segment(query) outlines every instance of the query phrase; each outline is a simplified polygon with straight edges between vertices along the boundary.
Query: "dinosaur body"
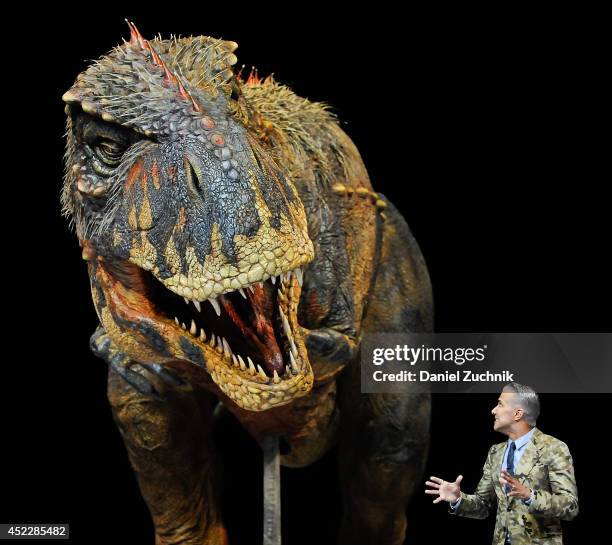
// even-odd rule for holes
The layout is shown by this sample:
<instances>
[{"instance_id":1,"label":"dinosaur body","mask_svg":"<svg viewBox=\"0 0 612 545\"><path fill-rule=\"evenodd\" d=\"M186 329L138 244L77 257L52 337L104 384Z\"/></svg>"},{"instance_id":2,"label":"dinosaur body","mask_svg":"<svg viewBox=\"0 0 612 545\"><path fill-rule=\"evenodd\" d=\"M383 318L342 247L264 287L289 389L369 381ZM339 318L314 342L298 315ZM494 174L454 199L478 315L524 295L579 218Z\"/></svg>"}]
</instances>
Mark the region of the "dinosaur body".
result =
<instances>
[{"instance_id":1,"label":"dinosaur body","mask_svg":"<svg viewBox=\"0 0 612 545\"><path fill-rule=\"evenodd\" d=\"M109 362L109 400L155 524L157 544L215 544L228 542L218 506L219 483L211 431L220 406L234 415L257 441L274 434L282 439L284 465L299 467L313 463L338 442L345 504L339 543L402 544L406 525L405 508L424 466L429 431L429 398L424 395L366 395L360 393L360 339L365 332L431 331L432 323L431 287L422 256L403 218L384 197L375 193L357 149L324 106L304 100L270 78L242 81L233 74L235 43L205 37L146 41L133 26L131 39L89 68L65 95L68 118L67 172L62 196L65 210L72 218L88 264L93 300L102 325L92 337L92 350Z\"/></svg>"}]
</instances>

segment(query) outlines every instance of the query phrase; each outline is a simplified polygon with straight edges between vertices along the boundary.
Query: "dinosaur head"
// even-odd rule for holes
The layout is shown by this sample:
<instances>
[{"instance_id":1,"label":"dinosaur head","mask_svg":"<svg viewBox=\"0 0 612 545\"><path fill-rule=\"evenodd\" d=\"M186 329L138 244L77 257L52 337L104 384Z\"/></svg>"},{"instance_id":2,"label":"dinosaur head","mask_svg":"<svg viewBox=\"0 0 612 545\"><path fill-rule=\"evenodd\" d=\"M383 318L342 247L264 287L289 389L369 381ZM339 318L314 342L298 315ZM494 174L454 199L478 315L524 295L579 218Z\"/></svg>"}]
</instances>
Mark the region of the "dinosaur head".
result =
<instances>
[{"instance_id":1,"label":"dinosaur head","mask_svg":"<svg viewBox=\"0 0 612 545\"><path fill-rule=\"evenodd\" d=\"M102 325L120 349L137 361L164 363L181 361L209 377L225 395L244 409L258 411L289 402L309 392L314 378L297 321L303 267L314 258L303 205L289 176L258 136L259 121L240 92L243 83L232 74L237 44L205 37L147 41L131 23L131 39L86 69L64 95L67 117L66 172L62 197L65 212L71 217L89 266L93 300Z\"/></svg>"}]
</instances>

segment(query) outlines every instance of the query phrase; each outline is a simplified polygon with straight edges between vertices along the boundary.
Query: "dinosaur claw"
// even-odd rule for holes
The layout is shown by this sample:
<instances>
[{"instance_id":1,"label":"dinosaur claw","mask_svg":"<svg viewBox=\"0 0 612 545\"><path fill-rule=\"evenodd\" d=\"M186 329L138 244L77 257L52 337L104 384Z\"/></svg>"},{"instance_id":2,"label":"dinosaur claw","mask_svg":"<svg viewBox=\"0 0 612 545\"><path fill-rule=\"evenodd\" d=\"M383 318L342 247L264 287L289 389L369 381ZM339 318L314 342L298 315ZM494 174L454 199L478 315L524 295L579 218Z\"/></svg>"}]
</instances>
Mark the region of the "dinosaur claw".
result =
<instances>
[{"instance_id":1,"label":"dinosaur claw","mask_svg":"<svg viewBox=\"0 0 612 545\"><path fill-rule=\"evenodd\" d=\"M110 338L106 335L105 331L102 327L98 327L95 332L91 335L90 340L90 350L96 355L103 358L107 355L110 348L111 343Z\"/></svg>"},{"instance_id":2,"label":"dinosaur claw","mask_svg":"<svg viewBox=\"0 0 612 545\"><path fill-rule=\"evenodd\" d=\"M165 398L145 376L138 371L145 368L139 364L130 364L128 359L123 353L119 352L110 360L110 366L129 384L139 392L144 395L150 396L159 401L165 401Z\"/></svg>"},{"instance_id":3,"label":"dinosaur claw","mask_svg":"<svg viewBox=\"0 0 612 545\"><path fill-rule=\"evenodd\" d=\"M90 349L97 356L105 360L114 371L118 374L129 384L142 394L153 397L159 401L164 401L165 398L145 374L149 373L156 376L166 385L172 387L183 386L185 383L182 378L170 370L157 363L141 363L132 361L126 354L115 347L111 339L102 327L98 327L90 338Z\"/></svg>"},{"instance_id":4,"label":"dinosaur claw","mask_svg":"<svg viewBox=\"0 0 612 545\"><path fill-rule=\"evenodd\" d=\"M354 339L334 329L326 328L310 330L301 327L301 331L309 356L336 364L346 364L355 356L357 344Z\"/></svg>"}]
</instances>

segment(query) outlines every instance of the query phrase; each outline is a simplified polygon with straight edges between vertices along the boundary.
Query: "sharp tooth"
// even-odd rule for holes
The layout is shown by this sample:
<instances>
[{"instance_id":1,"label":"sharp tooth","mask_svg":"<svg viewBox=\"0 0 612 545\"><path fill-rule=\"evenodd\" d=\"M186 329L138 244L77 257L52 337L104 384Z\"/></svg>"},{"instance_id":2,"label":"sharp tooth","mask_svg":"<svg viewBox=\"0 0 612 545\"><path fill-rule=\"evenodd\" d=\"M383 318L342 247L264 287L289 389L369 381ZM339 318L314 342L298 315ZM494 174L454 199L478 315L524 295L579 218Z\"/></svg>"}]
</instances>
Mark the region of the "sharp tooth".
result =
<instances>
[{"instance_id":1,"label":"sharp tooth","mask_svg":"<svg viewBox=\"0 0 612 545\"><path fill-rule=\"evenodd\" d=\"M276 385L277 384L280 382L280 378L276 370L274 370L273 373L273 381Z\"/></svg>"},{"instance_id":2,"label":"sharp tooth","mask_svg":"<svg viewBox=\"0 0 612 545\"><path fill-rule=\"evenodd\" d=\"M226 357L229 358L233 355L230 347L228 343L225 338L222 338L222 341L223 351Z\"/></svg>"},{"instance_id":3,"label":"sharp tooth","mask_svg":"<svg viewBox=\"0 0 612 545\"><path fill-rule=\"evenodd\" d=\"M274 275L270 277L270 279L273 285L275 285L276 279L276 275L275 277Z\"/></svg>"},{"instance_id":4,"label":"sharp tooth","mask_svg":"<svg viewBox=\"0 0 612 545\"><path fill-rule=\"evenodd\" d=\"M193 335L197 335L197 327L194 320L192 319L191 323L190 332Z\"/></svg>"},{"instance_id":5,"label":"sharp tooth","mask_svg":"<svg viewBox=\"0 0 612 545\"><path fill-rule=\"evenodd\" d=\"M195 306L199 313L200 311L201 313L201 305L199 301L193 301L194 306Z\"/></svg>"},{"instance_id":6,"label":"sharp tooth","mask_svg":"<svg viewBox=\"0 0 612 545\"><path fill-rule=\"evenodd\" d=\"M202 342L205 342L206 340L206 335L204 330L203 327L200 331L200 333L199 337Z\"/></svg>"},{"instance_id":7,"label":"sharp tooth","mask_svg":"<svg viewBox=\"0 0 612 545\"><path fill-rule=\"evenodd\" d=\"M291 375L290 369L289 365L286 365L285 368L285 375L287 376Z\"/></svg>"},{"instance_id":8,"label":"sharp tooth","mask_svg":"<svg viewBox=\"0 0 612 545\"><path fill-rule=\"evenodd\" d=\"M246 370L246 366L244 362L244 361L240 355L237 356L241 370Z\"/></svg>"},{"instance_id":9,"label":"sharp tooth","mask_svg":"<svg viewBox=\"0 0 612 545\"><path fill-rule=\"evenodd\" d=\"M212 333L211 336L210 345L214 348L216 345L216 337L214 333Z\"/></svg>"},{"instance_id":10,"label":"sharp tooth","mask_svg":"<svg viewBox=\"0 0 612 545\"><path fill-rule=\"evenodd\" d=\"M252 292L250 293L254 293L253 285L248 285L247 288Z\"/></svg>"},{"instance_id":11,"label":"sharp tooth","mask_svg":"<svg viewBox=\"0 0 612 545\"><path fill-rule=\"evenodd\" d=\"M243 288L240 288L239 291L243 298L246 299L247 299L246 293L244 292Z\"/></svg>"},{"instance_id":12,"label":"sharp tooth","mask_svg":"<svg viewBox=\"0 0 612 545\"><path fill-rule=\"evenodd\" d=\"M180 326L180 323L177 317L174 318L176 319L174 319L177 326Z\"/></svg>"},{"instance_id":13,"label":"sharp tooth","mask_svg":"<svg viewBox=\"0 0 612 545\"><path fill-rule=\"evenodd\" d=\"M298 281L299 285L302 286L303 284L303 274L301 268L298 267L295 271Z\"/></svg>"},{"instance_id":14,"label":"sharp tooth","mask_svg":"<svg viewBox=\"0 0 612 545\"><path fill-rule=\"evenodd\" d=\"M237 367L239 366L238 360L234 354L231 354L232 361L234 366Z\"/></svg>"},{"instance_id":15,"label":"sharp tooth","mask_svg":"<svg viewBox=\"0 0 612 545\"><path fill-rule=\"evenodd\" d=\"M220 317L221 311L220 306L216 298L211 298L207 300L210 302L214 309L218 317L219 315Z\"/></svg>"},{"instance_id":16,"label":"sharp tooth","mask_svg":"<svg viewBox=\"0 0 612 545\"><path fill-rule=\"evenodd\" d=\"M249 371L251 375L254 375L256 371L255 367L250 357L247 356L247 360L249 368Z\"/></svg>"},{"instance_id":17,"label":"sharp tooth","mask_svg":"<svg viewBox=\"0 0 612 545\"><path fill-rule=\"evenodd\" d=\"M290 338L291 353L297 358L298 356L298 352L295 344L292 338Z\"/></svg>"},{"instance_id":18,"label":"sharp tooth","mask_svg":"<svg viewBox=\"0 0 612 545\"><path fill-rule=\"evenodd\" d=\"M185 297L183 297L186 304L189 305L189 299L188 299Z\"/></svg>"},{"instance_id":19,"label":"sharp tooth","mask_svg":"<svg viewBox=\"0 0 612 545\"><path fill-rule=\"evenodd\" d=\"M263 282L259 281L261 282L258 282L258 286L263 289Z\"/></svg>"},{"instance_id":20,"label":"sharp tooth","mask_svg":"<svg viewBox=\"0 0 612 545\"><path fill-rule=\"evenodd\" d=\"M181 323L181 327L185 330L187 330L187 328L185 324L183 323Z\"/></svg>"},{"instance_id":21,"label":"sharp tooth","mask_svg":"<svg viewBox=\"0 0 612 545\"><path fill-rule=\"evenodd\" d=\"M298 368L294 357L292 352L290 352L289 355L290 357L291 367L293 371L298 372Z\"/></svg>"},{"instance_id":22,"label":"sharp tooth","mask_svg":"<svg viewBox=\"0 0 612 545\"><path fill-rule=\"evenodd\" d=\"M268 379L267 375L266 374L260 365L257 365L257 370L260 377L266 380Z\"/></svg>"},{"instance_id":23,"label":"sharp tooth","mask_svg":"<svg viewBox=\"0 0 612 545\"><path fill-rule=\"evenodd\" d=\"M291 330L289 324L289 323L284 313L280 307L279 308L283 324L283 326L285 333L290 340L291 340L292 336Z\"/></svg>"}]
</instances>

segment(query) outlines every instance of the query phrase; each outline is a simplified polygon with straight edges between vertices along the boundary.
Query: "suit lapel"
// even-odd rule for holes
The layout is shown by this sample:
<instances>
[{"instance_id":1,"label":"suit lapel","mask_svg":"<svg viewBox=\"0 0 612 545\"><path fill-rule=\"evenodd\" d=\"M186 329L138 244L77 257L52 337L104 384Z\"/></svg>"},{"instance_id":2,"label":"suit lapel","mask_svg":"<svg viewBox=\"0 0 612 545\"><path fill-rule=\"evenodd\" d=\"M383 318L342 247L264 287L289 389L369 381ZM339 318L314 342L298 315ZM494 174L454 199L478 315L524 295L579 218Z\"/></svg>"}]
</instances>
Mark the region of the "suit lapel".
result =
<instances>
[{"instance_id":1,"label":"suit lapel","mask_svg":"<svg viewBox=\"0 0 612 545\"><path fill-rule=\"evenodd\" d=\"M526 476L529 474L539 457L540 444L539 446L541 432L536 428L532 437L528 444L525 447L525 451L521 457L515 473L517 477Z\"/></svg>"}]
</instances>

